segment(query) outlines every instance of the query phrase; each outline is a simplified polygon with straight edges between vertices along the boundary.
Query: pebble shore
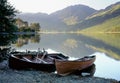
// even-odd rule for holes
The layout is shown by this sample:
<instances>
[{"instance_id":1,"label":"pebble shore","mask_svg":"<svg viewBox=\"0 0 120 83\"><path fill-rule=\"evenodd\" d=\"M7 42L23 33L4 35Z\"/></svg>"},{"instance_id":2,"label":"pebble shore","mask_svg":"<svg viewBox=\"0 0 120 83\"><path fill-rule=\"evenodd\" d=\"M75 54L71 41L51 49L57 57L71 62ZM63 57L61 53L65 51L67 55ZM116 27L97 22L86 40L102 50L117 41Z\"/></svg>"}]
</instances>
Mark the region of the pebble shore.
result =
<instances>
[{"instance_id":1,"label":"pebble shore","mask_svg":"<svg viewBox=\"0 0 120 83\"><path fill-rule=\"evenodd\" d=\"M7 67L7 63L5 61L3 65L3 63L0 63L0 83L120 83L119 81L112 79L108 79L97 77L83 77L76 75L60 76L54 73L42 72L43 71L29 70L17 70L9 69L11 68Z\"/></svg>"}]
</instances>

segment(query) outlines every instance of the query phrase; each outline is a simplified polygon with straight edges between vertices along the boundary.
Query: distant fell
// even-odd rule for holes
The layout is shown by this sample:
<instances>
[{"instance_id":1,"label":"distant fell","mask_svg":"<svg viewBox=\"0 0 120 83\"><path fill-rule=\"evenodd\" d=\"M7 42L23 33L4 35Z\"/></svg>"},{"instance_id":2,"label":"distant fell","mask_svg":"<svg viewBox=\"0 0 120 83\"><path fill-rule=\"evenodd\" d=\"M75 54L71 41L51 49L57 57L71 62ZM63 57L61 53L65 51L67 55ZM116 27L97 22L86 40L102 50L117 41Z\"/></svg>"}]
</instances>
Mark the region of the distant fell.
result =
<instances>
[{"instance_id":1,"label":"distant fell","mask_svg":"<svg viewBox=\"0 0 120 83\"><path fill-rule=\"evenodd\" d=\"M17 18L21 18L23 20L27 21L31 23L32 22L39 22L43 30L53 30L51 29L56 30L68 30L68 27L71 27L68 25L74 25L85 19L87 17L95 12L96 12L96 10L87 6L83 5L73 5L75 6L70 6L63 9L55 12L49 15L44 13L22 13L18 15L17 14Z\"/></svg>"},{"instance_id":2,"label":"distant fell","mask_svg":"<svg viewBox=\"0 0 120 83\"><path fill-rule=\"evenodd\" d=\"M111 17L118 16L120 13L120 2L113 4L109 6L104 9L98 11L92 15L87 18L88 19L94 18L100 16L100 17L104 17L105 19L105 15L107 17L113 18ZM109 16L108 17L108 15L109 15Z\"/></svg>"},{"instance_id":3,"label":"distant fell","mask_svg":"<svg viewBox=\"0 0 120 83\"><path fill-rule=\"evenodd\" d=\"M17 18L20 18L25 21L28 21L29 23L34 22L40 23L42 31L43 30L48 30L52 31L50 30L57 31L69 31L84 30L84 32L87 28L87 31L97 30L108 31L114 31L119 30L120 25L119 27L120 11L120 2L113 4L109 6L104 9L100 10L96 10L87 6L83 5L79 5L69 6L61 10L55 12L49 15L44 13L22 13L18 15L17 14ZM98 28L99 25L99 30ZM102 27L104 28L101 28Z\"/></svg>"},{"instance_id":4,"label":"distant fell","mask_svg":"<svg viewBox=\"0 0 120 83\"><path fill-rule=\"evenodd\" d=\"M99 25L102 24L107 21L111 20L113 18L118 17L119 20L120 18L119 19L120 13L120 2L119 2L115 4L113 4L111 5L102 10L100 10L93 14L88 17L80 23L72 27L76 27L81 30L83 29L90 28L93 26Z\"/></svg>"},{"instance_id":5,"label":"distant fell","mask_svg":"<svg viewBox=\"0 0 120 83\"><path fill-rule=\"evenodd\" d=\"M66 8L55 12L50 15L50 16L58 18L68 25L74 25L85 19L87 17L95 12L96 12L96 10L87 6L83 5L73 5L75 6L70 6Z\"/></svg>"}]
</instances>

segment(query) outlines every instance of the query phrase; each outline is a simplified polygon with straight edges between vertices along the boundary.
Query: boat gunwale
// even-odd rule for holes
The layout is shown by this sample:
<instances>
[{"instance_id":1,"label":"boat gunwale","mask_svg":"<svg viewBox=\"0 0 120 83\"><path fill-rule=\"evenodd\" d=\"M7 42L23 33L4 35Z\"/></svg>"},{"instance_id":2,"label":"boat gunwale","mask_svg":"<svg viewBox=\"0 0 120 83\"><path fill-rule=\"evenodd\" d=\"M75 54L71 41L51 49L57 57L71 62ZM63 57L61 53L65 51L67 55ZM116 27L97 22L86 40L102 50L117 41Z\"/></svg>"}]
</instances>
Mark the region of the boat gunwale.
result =
<instances>
[{"instance_id":1,"label":"boat gunwale","mask_svg":"<svg viewBox=\"0 0 120 83\"><path fill-rule=\"evenodd\" d=\"M32 64L46 64L47 65L48 64L48 65L51 65L55 63L49 63L48 61L47 63L43 63L42 61L41 63L38 62L33 62L33 61L30 62L30 61L28 61L24 59L21 59L17 57L16 56L25 56L20 54L11 54L10 57L14 58L20 61L23 61L28 63L32 63ZM17 55L15 56L15 55ZM26 54L25 54L26 55Z\"/></svg>"},{"instance_id":2,"label":"boat gunwale","mask_svg":"<svg viewBox=\"0 0 120 83\"><path fill-rule=\"evenodd\" d=\"M83 60L84 58L85 57L75 60L65 60L55 59L55 61L62 62L60 61L65 62L69 62L67 61L72 62L84 62L94 60L96 59L96 56L94 55L90 57L87 58L91 58L87 60Z\"/></svg>"}]
</instances>

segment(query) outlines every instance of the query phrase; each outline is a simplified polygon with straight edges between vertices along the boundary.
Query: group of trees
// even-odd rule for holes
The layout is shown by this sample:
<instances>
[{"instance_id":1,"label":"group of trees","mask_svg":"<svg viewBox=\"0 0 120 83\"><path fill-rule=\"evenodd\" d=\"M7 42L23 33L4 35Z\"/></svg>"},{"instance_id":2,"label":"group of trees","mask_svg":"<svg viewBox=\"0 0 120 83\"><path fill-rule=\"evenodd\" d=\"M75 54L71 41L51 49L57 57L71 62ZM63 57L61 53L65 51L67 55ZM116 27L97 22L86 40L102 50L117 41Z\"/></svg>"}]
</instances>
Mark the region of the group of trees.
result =
<instances>
[{"instance_id":1,"label":"group of trees","mask_svg":"<svg viewBox=\"0 0 120 83\"><path fill-rule=\"evenodd\" d=\"M20 32L29 32L30 31L31 32L40 31L40 27L41 28L39 24L40 23L31 23L29 26L28 22L24 21L19 18L17 18L15 22L15 25L17 25L19 33Z\"/></svg>"},{"instance_id":2,"label":"group of trees","mask_svg":"<svg viewBox=\"0 0 120 83\"><path fill-rule=\"evenodd\" d=\"M6 0L0 0L0 33L10 33L18 31L39 31L40 30L40 26L39 23L31 23L29 27L28 24L28 23L23 21L19 19L15 20L17 19L14 18L16 13L18 13L18 11ZM17 25L21 22L20 26Z\"/></svg>"}]
</instances>

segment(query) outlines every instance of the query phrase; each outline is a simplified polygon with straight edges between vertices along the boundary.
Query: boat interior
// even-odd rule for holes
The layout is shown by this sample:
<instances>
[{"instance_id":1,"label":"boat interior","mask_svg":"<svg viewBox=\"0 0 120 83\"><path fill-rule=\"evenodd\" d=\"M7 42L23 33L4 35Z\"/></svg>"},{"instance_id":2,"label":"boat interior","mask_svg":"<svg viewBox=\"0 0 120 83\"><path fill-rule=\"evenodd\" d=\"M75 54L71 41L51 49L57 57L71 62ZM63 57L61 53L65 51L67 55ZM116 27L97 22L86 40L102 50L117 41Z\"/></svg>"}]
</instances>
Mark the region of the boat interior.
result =
<instances>
[{"instance_id":1,"label":"boat interior","mask_svg":"<svg viewBox=\"0 0 120 83\"><path fill-rule=\"evenodd\" d=\"M51 54L46 54L40 53L42 54L12 54L12 57L16 57L15 58L29 62L38 63L54 63L54 60L57 59L64 60L66 59L59 54L53 54L55 53Z\"/></svg>"},{"instance_id":2,"label":"boat interior","mask_svg":"<svg viewBox=\"0 0 120 83\"><path fill-rule=\"evenodd\" d=\"M39 53L39 55L25 54L24 55L20 54L15 54L11 56L21 60L29 62L38 63L53 63L53 60L51 56L51 58L44 55L40 55Z\"/></svg>"}]
</instances>

